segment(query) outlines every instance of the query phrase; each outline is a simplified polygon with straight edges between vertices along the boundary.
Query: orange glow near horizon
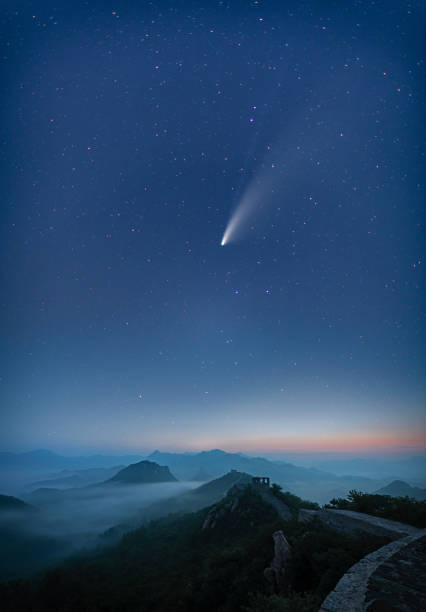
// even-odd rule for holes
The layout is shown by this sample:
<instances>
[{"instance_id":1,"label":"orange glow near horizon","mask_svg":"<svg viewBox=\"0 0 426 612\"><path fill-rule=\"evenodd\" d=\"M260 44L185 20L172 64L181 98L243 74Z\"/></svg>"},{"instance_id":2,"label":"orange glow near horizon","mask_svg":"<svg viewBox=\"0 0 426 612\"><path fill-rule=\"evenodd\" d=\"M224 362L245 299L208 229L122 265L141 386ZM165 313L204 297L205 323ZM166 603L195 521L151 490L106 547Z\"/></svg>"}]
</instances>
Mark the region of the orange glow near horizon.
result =
<instances>
[{"instance_id":1,"label":"orange glow near horizon","mask_svg":"<svg viewBox=\"0 0 426 612\"><path fill-rule=\"evenodd\" d=\"M418 452L426 450L426 431L408 431L406 432L384 432L380 433L374 432L364 433L358 432L337 434L326 436L285 436L230 439L204 439L191 446L191 450L204 450L208 448L220 448L224 450L238 452L329 452L337 453L352 452L381 452L402 450L407 451L411 448Z\"/></svg>"}]
</instances>

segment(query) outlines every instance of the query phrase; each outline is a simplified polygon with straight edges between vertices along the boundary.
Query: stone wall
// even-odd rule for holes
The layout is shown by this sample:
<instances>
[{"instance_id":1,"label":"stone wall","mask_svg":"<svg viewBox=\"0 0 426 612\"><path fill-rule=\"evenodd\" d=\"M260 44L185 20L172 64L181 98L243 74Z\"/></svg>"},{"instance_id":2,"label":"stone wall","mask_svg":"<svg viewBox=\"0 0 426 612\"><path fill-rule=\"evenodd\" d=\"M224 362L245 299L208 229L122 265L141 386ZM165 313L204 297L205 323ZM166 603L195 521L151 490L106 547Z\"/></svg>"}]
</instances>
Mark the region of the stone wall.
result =
<instances>
[{"instance_id":1,"label":"stone wall","mask_svg":"<svg viewBox=\"0 0 426 612\"><path fill-rule=\"evenodd\" d=\"M290 520L292 517L291 511L285 503L273 495L270 489L263 487L256 487L255 490L261 497L264 501L272 506L283 520Z\"/></svg>"},{"instance_id":2,"label":"stone wall","mask_svg":"<svg viewBox=\"0 0 426 612\"><path fill-rule=\"evenodd\" d=\"M411 535L391 543L368 555L352 567L341 579L334 590L327 596L322 605L319 612L418 612L426 609L426 589L424 583L424 577L426 573L426 530L417 530L417 534Z\"/></svg>"},{"instance_id":3,"label":"stone wall","mask_svg":"<svg viewBox=\"0 0 426 612\"><path fill-rule=\"evenodd\" d=\"M411 535L416 535L421 531L415 527L394 521L380 518L370 515L347 510L328 509L314 510L307 510L303 509L299 511L299 520L304 522L312 520L316 517L323 523L337 530L347 533L353 533L357 531L363 531L385 536L395 540Z\"/></svg>"},{"instance_id":4,"label":"stone wall","mask_svg":"<svg viewBox=\"0 0 426 612\"><path fill-rule=\"evenodd\" d=\"M341 578L336 587L325 599L319 612L418 612L426 609L426 588L424 584L426 573L426 530L421 530L406 524L352 511L332 509L310 510L301 509L299 513L299 521L310 521L317 518L326 525L346 533L353 533L360 531L386 536L392 539L391 543L368 555L356 564Z\"/></svg>"}]
</instances>

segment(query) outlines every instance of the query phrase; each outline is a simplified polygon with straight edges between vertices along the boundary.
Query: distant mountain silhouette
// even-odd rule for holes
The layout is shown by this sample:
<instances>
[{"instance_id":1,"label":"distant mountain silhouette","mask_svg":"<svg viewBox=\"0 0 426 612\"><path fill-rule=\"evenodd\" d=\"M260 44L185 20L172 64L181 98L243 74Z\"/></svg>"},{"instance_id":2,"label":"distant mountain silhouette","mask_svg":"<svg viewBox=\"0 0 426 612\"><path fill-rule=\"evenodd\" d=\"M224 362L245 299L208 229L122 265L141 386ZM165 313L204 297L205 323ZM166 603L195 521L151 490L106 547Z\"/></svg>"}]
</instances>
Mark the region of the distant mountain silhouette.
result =
<instances>
[{"instance_id":1,"label":"distant mountain silhouette","mask_svg":"<svg viewBox=\"0 0 426 612\"><path fill-rule=\"evenodd\" d=\"M155 503L144 510L144 518L155 518L177 512L193 512L217 502L225 496L230 489L236 485L250 484L253 480L251 475L233 470L221 477L206 483L194 489Z\"/></svg>"},{"instance_id":2,"label":"distant mountain silhouette","mask_svg":"<svg viewBox=\"0 0 426 612\"><path fill-rule=\"evenodd\" d=\"M32 512L36 510L35 507L17 498L12 496L0 495L0 513L7 512Z\"/></svg>"},{"instance_id":3,"label":"distant mountain silhouette","mask_svg":"<svg viewBox=\"0 0 426 612\"><path fill-rule=\"evenodd\" d=\"M42 487L25 494L24 498L40 507L46 506L72 500L72 501L85 500L104 495L104 491L110 489L114 485L130 485L164 483L170 483L177 482L177 479L172 475L167 467L160 466L155 463L146 460L130 465L122 469L111 478L102 482L71 488L60 489L49 487ZM121 495L117 490L117 496Z\"/></svg>"},{"instance_id":4,"label":"distant mountain silhouette","mask_svg":"<svg viewBox=\"0 0 426 612\"><path fill-rule=\"evenodd\" d=\"M219 478L206 483L188 493L195 496L211 497L213 499L217 499L226 495L229 490L236 485L242 485L251 484L252 480L252 475L234 470L233 470Z\"/></svg>"},{"instance_id":5,"label":"distant mountain silhouette","mask_svg":"<svg viewBox=\"0 0 426 612\"><path fill-rule=\"evenodd\" d=\"M204 470L214 477L221 476L233 469L251 474L255 476L268 476L280 484L295 482L316 482L336 479L335 475L312 468L299 467L287 462L275 462L259 457L251 457L237 453L228 453L222 450L216 449L193 454L187 453L179 454L156 451L147 457L148 460L155 461L161 465L166 465L182 480L190 480L196 471Z\"/></svg>"},{"instance_id":6,"label":"distant mountain silhouette","mask_svg":"<svg viewBox=\"0 0 426 612\"><path fill-rule=\"evenodd\" d=\"M395 480L388 485L376 491L377 494L388 495L394 497L403 497L407 496L415 499L419 501L426 500L426 490L418 487L414 487L403 481L399 480Z\"/></svg>"},{"instance_id":7,"label":"distant mountain silhouette","mask_svg":"<svg viewBox=\"0 0 426 612\"><path fill-rule=\"evenodd\" d=\"M119 470L123 469L126 466L121 465L108 468L90 468L88 469L75 471L65 470L54 475L50 478L32 483L28 488L37 489L35 488L54 487L67 488L76 487L80 487L97 483L99 482L103 482L117 474Z\"/></svg>"},{"instance_id":8,"label":"distant mountain silhouette","mask_svg":"<svg viewBox=\"0 0 426 612\"><path fill-rule=\"evenodd\" d=\"M62 490L54 488L43 487L34 490L29 493L25 494L25 499L27 499L38 506L48 505L57 503L66 498L73 495L75 491L79 491L82 489L72 489Z\"/></svg>"},{"instance_id":9,"label":"distant mountain silhouette","mask_svg":"<svg viewBox=\"0 0 426 612\"><path fill-rule=\"evenodd\" d=\"M315 464L319 469L329 471L341 476L349 475L370 477L375 479L382 478L399 480L402 479L424 479L426 472L426 457L422 456L404 457L399 458L382 456L374 457L368 457L348 458L343 456L338 458L328 459L315 458Z\"/></svg>"},{"instance_id":10,"label":"distant mountain silhouette","mask_svg":"<svg viewBox=\"0 0 426 612\"><path fill-rule=\"evenodd\" d=\"M177 480L171 473L167 466L161 466L156 463L151 461L144 460L137 463L129 465L129 466L121 470L113 477L104 483L121 483L126 484L149 483L176 482Z\"/></svg>"},{"instance_id":11,"label":"distant mountain silhouette","mask_svg":"<svg viewBox=\"0 0 426 612\"><path fill-rule=\"evenodd\" d=\"M126 465L139 461L144 457L141 455L126 455L116 456L110 455L70 456L62 456L47 450L42 449L23 453L0 452L0 468L5 469L17 469L15 468L34 470L57 470L66 469L73 470L104 467L107 468L119 465Z\"/></svg>"},{"instance_id":12,"label":"distant mountain silhouette","mask_svg":"<svg viewBox=\"0 0 426 612\"><path fill-rule=\"evenodd\" d=\"M194 474L194 475L191 479L191 481L198 482L207 482L213 479L213 478L205 469L201 468Z\"/></svg>"}]
</instances>

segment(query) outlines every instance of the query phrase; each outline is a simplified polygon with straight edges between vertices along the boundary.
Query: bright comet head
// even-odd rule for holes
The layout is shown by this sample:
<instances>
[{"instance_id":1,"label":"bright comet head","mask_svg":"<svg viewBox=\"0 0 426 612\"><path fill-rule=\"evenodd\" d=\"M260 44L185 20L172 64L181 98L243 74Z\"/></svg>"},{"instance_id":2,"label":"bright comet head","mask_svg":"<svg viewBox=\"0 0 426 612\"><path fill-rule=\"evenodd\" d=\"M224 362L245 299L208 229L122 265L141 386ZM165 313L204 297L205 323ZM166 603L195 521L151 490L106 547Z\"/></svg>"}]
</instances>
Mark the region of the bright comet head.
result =
<instances>
[{"instance_id":1,"label":"bright comet head","mask_svg":"<svg viewBox=\"0 0 426 612\"><path fill-rule=\"evenodd\" d=\"M235 212L234 214L230 221L229 221L222 238L221 245L221 246L225 246L229 241L235 228L236 222L236 218Z\"/></svg>"},{"instance_id":2,"label":"bright comet head","mask_svg":"<svg viewBox=\"0 0 426 612\"><path fill-rule=\"evenodd\" d=\"M251 182L246 192L238 204L231 216L226 228L220 246L224 246L239 239L243 234L247 232L250 226L250 219L255 215L257 211L261 210L263 204L273 190L273 188L276 184L276 177L267 175L266 177L261 177Z\"/></svg>"},{"instance_id":3,"label":"bright comet head","mask_svg":"<svg viewBox=\"0 0 426 612\"><path fill-rule=\"evenodd\" d=\"M230 229L230 224L228 224L228 226L225 231L222 238L221 242L221 246L225 246L229 240Z\"/></svg>"}]
</instances>

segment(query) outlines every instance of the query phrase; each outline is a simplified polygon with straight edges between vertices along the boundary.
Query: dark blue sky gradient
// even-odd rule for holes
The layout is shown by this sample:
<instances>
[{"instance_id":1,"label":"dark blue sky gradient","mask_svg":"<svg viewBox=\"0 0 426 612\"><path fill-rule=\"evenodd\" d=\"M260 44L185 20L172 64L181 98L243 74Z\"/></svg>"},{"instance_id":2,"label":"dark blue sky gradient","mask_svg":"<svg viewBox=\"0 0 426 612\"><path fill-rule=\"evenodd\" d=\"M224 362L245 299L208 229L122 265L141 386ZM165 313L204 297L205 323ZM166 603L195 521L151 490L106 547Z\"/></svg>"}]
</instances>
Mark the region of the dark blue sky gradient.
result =
<instances>
[{"instance_id":1,"label":"dark blue sky gradient","mask_svg":"<svg viewBox=\"0 0 426 612\"><path fill-rule=\"evenodd\" d=\"M86 3L8 2L2 18L2 225L3 331L1 443L5 449L41 447L73 450L199 449L215 446L239 450L334 449L420 446L425 443L423 239L424 67L424 3L388 1L372 2L90 2ZM239 241L219 246L232 211L249 193L254 180L265 194Z\"/></svg>"}]
</instances>

